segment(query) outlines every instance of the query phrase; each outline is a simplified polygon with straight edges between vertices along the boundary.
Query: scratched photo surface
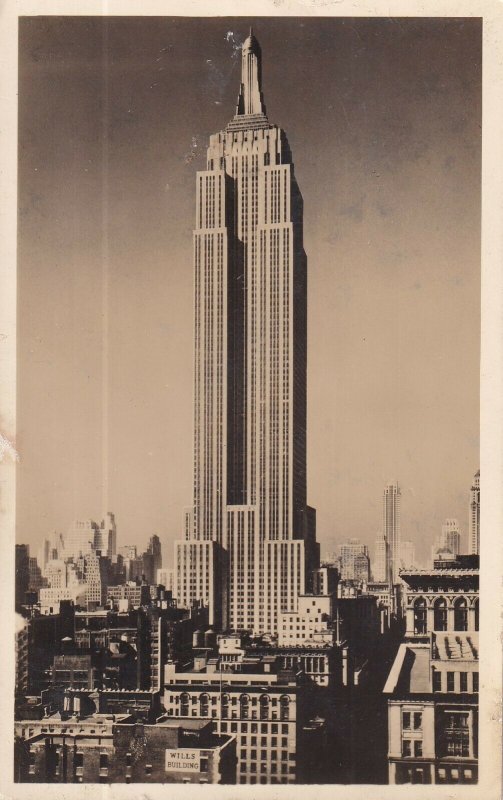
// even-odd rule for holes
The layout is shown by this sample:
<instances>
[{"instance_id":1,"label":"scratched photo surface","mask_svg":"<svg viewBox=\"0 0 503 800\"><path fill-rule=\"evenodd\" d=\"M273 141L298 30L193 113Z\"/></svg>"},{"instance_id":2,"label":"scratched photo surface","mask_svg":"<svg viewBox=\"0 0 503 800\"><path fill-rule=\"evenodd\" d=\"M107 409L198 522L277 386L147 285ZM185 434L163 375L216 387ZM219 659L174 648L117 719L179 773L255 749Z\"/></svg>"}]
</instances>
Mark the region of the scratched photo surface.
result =
<instances>
[{"instance_id":1,"label":"scratched photo surface","mask_svg":"<svg viewBox=\"0 0 503 800\"><path fill-rule=\"evenodd\" d=\"M479 409L482 24L478 18L196 17L40 17L19 18L18 255L17 466L15 780L22 783L474 784L478 776Z\"/></svg>"}]
</instances>

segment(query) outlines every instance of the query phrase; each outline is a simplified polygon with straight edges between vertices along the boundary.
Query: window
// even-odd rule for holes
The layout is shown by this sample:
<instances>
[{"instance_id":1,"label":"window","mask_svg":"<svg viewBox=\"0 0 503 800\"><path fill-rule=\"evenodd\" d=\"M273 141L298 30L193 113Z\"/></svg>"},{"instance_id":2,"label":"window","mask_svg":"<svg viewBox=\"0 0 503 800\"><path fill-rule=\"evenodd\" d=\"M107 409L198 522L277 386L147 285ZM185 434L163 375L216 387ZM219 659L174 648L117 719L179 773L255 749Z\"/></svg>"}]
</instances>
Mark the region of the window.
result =
<instances>
[{"instance_id":1,"label":"window","mask_svg":"<svg viewBox=\"0 0 503 800\"><path fill-rule=\"evenodd\" d=\"M467 692L468 690L468 676L467 672L460 672L460 691L463 692Z\"/></svg>"},{"instance_id":2,"label":"window","mask_svg":"<svg viewBox=\"0 0 503 800\"><path fill-rule=\"evenodd\" d=\"M414 722L414 730L418 730L422 728L422 712L415 712L413 716Z\"/></svg>"},{"instance_id":3,"label":"window","mask_svg":"<svg viewBox=\"0 0 503 800\"><path fill-rule=\"evenodd\" d=\"M434 631L447 631L447 603L445 598L441 597L436 600L434 606Z\"/></svg>"},{"instance_id":4,"label":"window","mask_svg":"<svg viewBox=\"0 0 503 800\"><path fill-rule=\"evenodd\" d=\"M441 719L439 750L440 756L451 756L466 757L470 756L469 729L469 716L468 712L454 712L445 711Z\"/></svg>"},{"instance_id":5,"label":"window","mask_svg":"<svg viewBox=\"0 0 503 800\"><path fill-rule=\"evenodd\" d=\"M402 742L402 757L410 757L411 755L411 740L405 738Z\"/></svg>"},{"instance_id":6,"label":"window","mask_svg":"<svg viewBox=\"0 0 503 800\"><path fill-rule=\"evenodd\" d=\"M240 699L240 713L242 719L249 719L249 695L243 695Z\"/></svg>"},{"instance_id":7,"label":"window","mask_svg":"<svg viewBox=\"0 0 503 800\"><path fill-rule=\"evenodd\" d=\"M188 693L182 693L180 697L180 701L181 705L180 708L180 712L181 716L185 716L189 715L189 705L190 699Z\"/></svg>"},{"instance_id":8,"label":"window","mask_svg":"<svg viewBox=\"0 0 503 800\"><path fill-rule=\"evenodd\" d=\"M260 697L260 720L268 719L269 713L269 698L266 694Z\"/></svg>"},{"instance_id":9,"label":"window","mask_svg":"<svg viewBox=\"0 0 503 800\"><path fill-rule=\"evenodd\" d=\"M449 692L453 692L454 690L454 683L455 673L448 670L447 675L447 691Z\"/></svg>"},{"instance_id":10,"label":"window","mask_svg":"<svg viewBox=\"0 0 503 800\"><path fill-rule=\"evenodd\" d=\"M200 696L200 715L203 716L208 716L209 714L209 695L205 693Z\"/></svg>"},{"instance_id":11,"label":"window","mask_svg":"<svg viewBox=\"0 0 503 800\"><path fill-rule=\"evenodd\" d=\"M411 728L411 716L410 712L406 712L404 711L402 715L402 727L407 730Z\"/></svg>"},{"instance_id":12,"label":"window","mask_svg":"<svg viewBox=\"0 0 503 800\"><path fill-rule=\"evenodd\" d=\"M426 602L424 598L418 598L414 604L414 634L425 634L427 631L427 615Z\"/></svg>"},{"instance_id":13,"label":"window","mask_svg":"<svg viewBox=\"0 0 503 800\"><path fill-rule=\"evenodd\" d=\"M440 692L442 688L442 673L434 669L433 674L433 692Z\"/></svg>"},{"instance_id":14,"label":"window","mask_svg":"<svg viewBox=\"0 0 503 800\"><path fill-rule=\"evenodd\" d=\"M280 700L280 720L287 720L289 717L289 698L286 696L282 696Z\"/></svg>"},{"instance_id":15,"label":"window","mask_svg":"<svg viewBox=\"0 0 503 800\"><path fill-rule=\"evenodd\" d=\"M479 675L478 671L474 671L472 674L473 692L478 692L479 690Z\"/></svg>"},{"instance_id":16,"label":"window","mask_svg":"<svg viewBox=\"0 0 503 800\"><path fill-rule=\"evenodd\" d=\"M479 629L479 600L477 599L474 604L474 611L475 621L474 619L475 630L478 631Z\"/></svg>"},{"instance_id":17,"label":"window","mask_svg":"<svg viewBox=\"0 0 503 800\"><path fill-rule=\"evenodd\" d=\"M229 716L229 696L228 694L224 694L222 695L221 706L221 714L223 719L227 719Z\"/></svg>"},{"instance_id":18,"label":"window","mask_svg":"<svg viewBox=\"0 0 503 800\"><path fill-rule=\"evenodd\" d=\"M415 740L414 743L414 756L416 757L420 757L423 755L422 744L422 740Z\"/></svg>"},{"instance_id":19,"label":"window","mask_svg":"<svg viewBox=\"0 0 503 800\"><path fill-rule=\"evenodd\" d=\"M467 620L468 622L468 615L467 602L465 598L461 597L455 601L454 608L454 629L457 631L466 631L468 628Z\"/></svg>"}]
</instances>

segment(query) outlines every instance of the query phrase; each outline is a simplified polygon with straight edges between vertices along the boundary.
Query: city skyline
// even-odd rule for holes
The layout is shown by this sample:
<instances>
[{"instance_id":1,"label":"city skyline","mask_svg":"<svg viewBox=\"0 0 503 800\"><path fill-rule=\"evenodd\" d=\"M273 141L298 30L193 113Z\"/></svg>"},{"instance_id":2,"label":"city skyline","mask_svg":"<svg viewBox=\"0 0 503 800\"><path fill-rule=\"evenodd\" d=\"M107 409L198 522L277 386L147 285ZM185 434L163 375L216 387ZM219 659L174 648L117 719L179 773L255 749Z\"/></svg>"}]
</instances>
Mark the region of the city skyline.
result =
<instances>
[{"instance_id":1,"label":"city skyline","mask_svg":"<svg viewBox=\"0 0 503 800\"><path fill-rule=\"evenodd\" d=\"M108 23L109 91L100 85L101 47L90 39L104 30L102 21L45 21L42 25L46 45L31 62L24 55L36 50L37 29L28 20L21 37L20 129L23 152L20 173L20 328L18 540L36 546L51 529L66 529L72 519L115 512L120 544L145 542L156 531L167 554L182 531L182 509L190 496L191 408L191 245L194 167L202 168L206 136L219 128L233 104L239 63L234 56L248 29L248 20L217 21L163 20L159 31L147 20ZM459 518L464 551L467 547L469 481L478 467L478 397L479 283L478 238L480 82L477 21L402 21L400 31L388 20L291 20L252 21L267 60L265 92L273 120L289 131L305 202L305 238L310 260L308 358L308 495L318 512L318 538L324 550L352 535L372 546L379 524L382 487L393 474L402 488L402 536L415 542L423 561L446 516ZM105 133L109 186L102 199L110 220L107 273L108 373L102 386L102 252L85 238L98 234L101 212L94 216L92 203L102 182L100 103L108 97ZM58 122L53 143L31 130L29 113L41 114L35 93L48 102ZM310 96L307 89L315 71L309 55L317 42L320 66L332 72L336 84ZM65 52L67 71L60 76L58 100L45 83L52 73L47 53ZM196 36L181 58L178 51L175 79L167 78L183 25ZM147 211L139 216L147 234L141 238L132 218L141 208L128 198L136 187ZM406 98L392 68L398 64L416 87ZM33 307L33 281L46 283L48 293L39 309ZM183 99L175 80L183 82L185 95L178 123L168 117L170 104ZM57 229L46 213L56 190L67 205L56 204ZM59 149L60 172L52 162L71 126L73 151ZM48 400L42 426L34 427L41 414L35 384ZM76 102L95 110L82 130ZM283 91L285 65L296 88L294 99ZM64 42L70 28L79 47L71 59ZM109 446L104 454L101 428L105 399ZM102 468L108 464L108 507L101 493ZM369 80L369 64L380 59L380 83ZM438 36L447 44L451 64L434 49ZM294 65L281 41L284 36L297 52ZM118 75L129 58L139 73ZM77 63L81 71L73 104L70 100ZM55 263L51 258L54 232L60 253ZM457 379L462 369L464 393L458 398ZM34 206L27 204L27 193L41 196ZM209 60L199 57L203 36ZM62 175L70 176L69 188L62 188ZM67 299L55 305L49 294ZM132 324L133 306L141 325Z\"/></svg>"}]
</instances>

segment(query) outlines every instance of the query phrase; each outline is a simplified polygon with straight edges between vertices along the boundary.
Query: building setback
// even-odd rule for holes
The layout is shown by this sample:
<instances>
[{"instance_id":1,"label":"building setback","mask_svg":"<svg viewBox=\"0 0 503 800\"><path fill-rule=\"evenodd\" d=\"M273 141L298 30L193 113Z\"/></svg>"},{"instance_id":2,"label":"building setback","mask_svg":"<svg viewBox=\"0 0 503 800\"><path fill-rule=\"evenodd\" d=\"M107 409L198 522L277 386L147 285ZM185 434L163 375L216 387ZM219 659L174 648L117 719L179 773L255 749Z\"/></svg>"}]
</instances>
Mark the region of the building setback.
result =
<instances>
[{"instance_id":1,"label":"building setback","mask_svg":"<svg viewBox=\"0 0 503 800\"><path fill-rule=\"evenodd\" d=\"M175 544L176 595L179 605L189 607L199 599L210 605L210 623L218 627L276 633L281 612L296 610L298 596L310 590L309 576L319 557L315 539L315 512L306 501L306 362L307 340L307 261L303 246L303 207L286 134L268 121L261 88L261 49L251 31L242 48L242 79L235 116L224 130L210 137L206 170L197 173L197 210L194 237L194 494L192 507L185 512L185 539Z\"/></svg>"}]
</instances>

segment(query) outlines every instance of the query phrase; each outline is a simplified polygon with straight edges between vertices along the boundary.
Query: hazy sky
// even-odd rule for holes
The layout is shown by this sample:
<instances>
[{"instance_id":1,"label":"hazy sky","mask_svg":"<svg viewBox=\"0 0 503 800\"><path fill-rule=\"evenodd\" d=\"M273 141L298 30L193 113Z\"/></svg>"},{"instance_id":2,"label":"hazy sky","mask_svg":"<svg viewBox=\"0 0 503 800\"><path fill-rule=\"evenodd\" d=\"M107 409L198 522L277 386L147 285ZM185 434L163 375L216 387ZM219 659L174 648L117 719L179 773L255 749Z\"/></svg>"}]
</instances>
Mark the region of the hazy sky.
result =
<instances>
[{"instance_id":1,"label":"hazy sky","mask_svg":"<svg viewBox=\"0 0 503 800\"><path fill-rule=\"evenodd\" d=\"M192 501L192 282L191 239L195 213L195 171L204 168L208 135L223 128L233 115L240 77L240 45L251 21L263 51L263 85L269 119L286 129L305 206L304 221L309 280L308 423L308 497L318 514L318 537L324 552L351 535L372 546L380 524L383 485L396 478L402 489L402 537L413 539L423 560L445 517L459 517L466 547L469 487L479 461L481 25L477 19L415 19L285 18L277 19L71 18L39 17L20 19L19 125L18 438L17 536L35 548L50 530L66 530L74 518L100 518L105 509L116 512L119 543L145 544L154 531L162 537L166 561L172 562L172 541L182 534L183 508Z\"/></svg>"}]
</instances>

